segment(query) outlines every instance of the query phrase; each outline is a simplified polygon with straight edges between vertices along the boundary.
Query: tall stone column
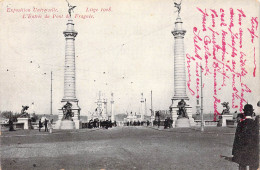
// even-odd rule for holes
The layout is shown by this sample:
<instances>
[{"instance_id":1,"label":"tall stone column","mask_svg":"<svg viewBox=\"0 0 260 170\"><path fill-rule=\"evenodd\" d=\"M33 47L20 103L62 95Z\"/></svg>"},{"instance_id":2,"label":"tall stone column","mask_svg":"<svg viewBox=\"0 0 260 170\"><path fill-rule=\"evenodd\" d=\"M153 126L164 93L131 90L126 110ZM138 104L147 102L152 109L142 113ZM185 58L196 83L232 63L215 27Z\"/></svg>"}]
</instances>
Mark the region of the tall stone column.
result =
<instances>
[{"instance_id":1,"label":"tall stone column","mask_svg":"<svg viewBox=\"0 0 260 170\"><path fill-rule=\"evenodd\" d=\"M65 50L65 60L64 79L64 96L62 100L65 101L71 101L75 102L79 101L76 99L76 80L75 61L75 43L74 45L75 37L76 37L78 33L74 30L74 25L73 20L69 19L67 25L67 29L63 33L65 37L66 41Z\"/></svg>"},{"instance_id":2,"label":"tall stone column","mask_svg":"<svg viewBox=\"0 0 260 170\"><path fill-rule=\"evenodd\" d=\"M174 37L174 94L172 98L172 104L170 107L171 112L174 123L174 127L178 116L177 113L178 109L177 105L180 100L183 99L185 100L187 105L186 107L188 116L190 121L192 125L194 124L194 120L192 118L191 106L187 106L189 105L188 103L189 99L186 93L186 75L185 58L184 37L186 32L187 31L182 28L182 23L183 23L179 15L178 16L175 22L175 27L172 33Z\"/></svg>"},{"instance_id":3,"label":"tall stone column","mask_svg":"<svg viewBox=\"0 0 260 170\"><path fill-rule=\"evenodd\" d=\"M180 17L178 17L175 23L175 27L173 31L172 32L175 41L174 46L174 95L172 99L173 100L177 100L184 99L188 100L189 98L187 97L186 90L186 76L185 57L184 42L184 38L186 31L187 30L182 29L182 22Z\"/></svg>"},{"instance_id":4,"label":"tall stone column","mask_svg":"<svg viewBox=\"0 0 260 170\"><path fill-rule=\"evenodd\" d=\"M141 110L140 108L141 116L141 121L144 121L144 115L145 111L144 102L143 93L141 93L141 102L140 100L141 104Z\"/></svg>"},{"instance_id":5,"label":"tall stone column","mask_svg":"<svg viewBox=\"0 0 260 170\"><path fill-rule=\"evenodd\" d=\"M114 110L114 106L113 93L111 93L111 121L114 122L115 120Z\"/></svg>"},{"instance_id":6,"label":"tall stone column","mask_svg":"<svg viewBox=\"0 0 260 170\"><path fill-rule=\"evenodd\" d=\"M63 98L61 102L62 105L61 108L68 102L72 103L72 108L71 108L74 115L72 118L74 123L75 123L75 128L77 129L81 128L80 113L80 108L78 105L78 101L76 97L76 75L75 54L75 46L74 41L75 43L75 37L76 37L78 33L74 30L74 24L72 19L69 19L67 23L67 28L63 33L65 37L66 42L65 47L65 58L64 79L64 94ZM60 108L58 120L56 123L56 127L57 129L61 128L61 124L63 116L63 112Z\"/></svg>"}]
</instances>

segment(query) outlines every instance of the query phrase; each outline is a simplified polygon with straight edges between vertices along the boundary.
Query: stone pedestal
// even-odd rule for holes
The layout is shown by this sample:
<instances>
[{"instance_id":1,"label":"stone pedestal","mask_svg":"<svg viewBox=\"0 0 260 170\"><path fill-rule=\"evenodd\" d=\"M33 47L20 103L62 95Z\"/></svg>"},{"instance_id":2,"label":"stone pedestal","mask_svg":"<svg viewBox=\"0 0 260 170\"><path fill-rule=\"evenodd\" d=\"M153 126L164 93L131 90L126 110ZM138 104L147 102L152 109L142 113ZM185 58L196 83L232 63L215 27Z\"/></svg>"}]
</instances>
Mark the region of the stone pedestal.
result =
<instances>
[{"instance_id":1,"label":"stone pedestal","mask_svg":"<svg viewBox=\"0 0 260 170\"><path fill-rule=\"evenodd\" d=\"M75 125L74 121L70 120L62 120L60 125L60 129L76 129L75 126Z\"/></svg>"},{"instance_id":2,"label":"stone pedestal","mask_svg":"<svg viewBox=\"0 0 260 170\"><path fill-rule=\"evenodd\" d=\"M190 127L191 125L190 124L190 120L187 118L179 118L176 120L175 127Z\"/></svg>"},{"instance_id":3,"label":"stone pedestal","mask_svg":"<svg viewBox=\"0 0 260 170\"><path fill-rule=\"evenodd\" d=\"M82 123L80 119L80 110L81 110L77 104L79 103L76 102L69 102L72 104L72 108L71 109L74 115L72 118L73 121L75 125L75 128L73 129L81 129L82 127ZM63 110L61 109L59 109L58 120L56 123L55 128L56 129L62 129ZM62 108L66 103L66 101L62 101L62 106L59 107Z\"/></svg>"},{"instance_id":4,"label":"stone pedestal","mask_svg":"<svg viewBox=\"0 0 260 170\"><path fill-rule=\"evenodd\" d=\"M82 129L82 121L80 120L73 120L75 124L75 128L78 129Z\"/></svg>"},{"instance_id":5,"label":"stone pedestal","mask_svg":"<svg viewBox=\"0 0 260 170\"><path fill-rule=\"evenodd\" d=\"M24 123L24 129L30 129L30 127L29 118L17 118L19 124L20 123Z\"/></svg>"},{"instance_id":6,"label":"stone pedestal","mask_svg":"<svg viewBox=\"0 0 260 170\"><path fill-rule=\"evenodd\" d=\"M177 106L179 101L177 100L178 101L173 101L173 103L170 107L172 111L171 114L172 112L173 127L176 127L176 123L178 116L177 114L179 109ZM194 121L193 117L192 119L192 107L188 106L186 106L187 116L188 114L189 120L188 118L190 126L195 126L196 124ZM188 105L189 105L187 100L186 103Z\"/></svg>"},{"instance_id":7,"label":"stone pedestal","mask_svg":"<svg viewBox=\"0 0 260 170\"><path fill-rule=\"evenodd\" d=\"M233 120L233 115L222 115L221 123L222 127L226 127L227 126L226 121L229 120Z\"/></svg>"}]
</instances>

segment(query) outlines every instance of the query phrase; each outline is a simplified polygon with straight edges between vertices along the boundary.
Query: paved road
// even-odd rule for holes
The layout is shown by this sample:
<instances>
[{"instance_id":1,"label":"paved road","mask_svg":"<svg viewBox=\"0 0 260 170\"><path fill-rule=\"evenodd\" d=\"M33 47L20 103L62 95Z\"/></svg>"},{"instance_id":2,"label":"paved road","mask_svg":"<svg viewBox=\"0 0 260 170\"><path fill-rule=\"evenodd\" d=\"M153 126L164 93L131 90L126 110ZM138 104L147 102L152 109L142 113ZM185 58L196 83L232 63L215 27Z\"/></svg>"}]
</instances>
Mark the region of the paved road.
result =
<instances>
[{"instance_id":1,"label":"paved road","mask_svg":"<svg viewBox=\"0 0 260 170\"><path fill-rule=\"evenodd\" d=\"M116 127L118 128L94 130L84 129L76 131L55 131L51 134L34 130L30 131L2 132L0 139L1 141L1 160L2 170L25 169L36 169L40 170L45 169L51 170L63 169L67 170L88 169L150 169L160 170L169 169L202 170L237 169L238 166L234 163L226 161L220 158L220 155L226 155L230 156L234 137L235 128L209 128L203 133L199 132L198 129L178 129L162 130L145 127Z\"/></svg>"}]
</instances>

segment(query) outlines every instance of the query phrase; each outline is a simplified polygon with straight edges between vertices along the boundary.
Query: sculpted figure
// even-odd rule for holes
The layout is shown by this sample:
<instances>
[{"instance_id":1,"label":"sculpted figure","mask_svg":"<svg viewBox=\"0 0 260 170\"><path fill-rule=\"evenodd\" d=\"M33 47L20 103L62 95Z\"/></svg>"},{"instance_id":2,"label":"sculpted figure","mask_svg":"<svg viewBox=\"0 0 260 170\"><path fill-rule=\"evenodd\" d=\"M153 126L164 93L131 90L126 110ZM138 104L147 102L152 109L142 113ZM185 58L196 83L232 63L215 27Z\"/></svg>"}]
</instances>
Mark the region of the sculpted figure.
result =
<instances>
[{"instance_id":1,"label":"sculpted figure","mask_svg":"<svg viewBox=\"0 0 260 170\"><path fill-rule=\"evenodd\" d=\"M25 111L28 110L29 106L22 106L21 115L18 117L25 118L29 118L29 114Z\"/></svg>"},{"instance_id":2,"label":"sculpted figure","mask_svg":"<svg viewBox=\"0 0 260 170\"><path fill-rule=\"evenodd\" d=\"M63 113L63 119L69 120L74 116L71 107L72 109L72 104L69 102L68 102L62 107Z\"/></svg>"},{"instance_id":3,"label":"sculpted figure","mask_svg":"<svg viewBox=\"0 0 260 170\"><path fill-rule=\"evenodd\" d=\"M75 12L72 10L77 6L74 6L70 5L68 1L66 0L68 4L69 9L68 12L71 18L71 11Z\"/></svg>"},{"instance_id":4,"label":"sculpted figure","mask_svg":"<svg viewBox=\"0 0 260 170\"><path fill-rule=\"evenodd\" d=\"M182 98L180 102L179 101L177 106L179 109L178 113L179 117L183 117L188 118L188 116L186 110L187 103L186 105L186 103Z\"/></svg>"},{"instance_id":5,"label":"sculpted figure","mask_svg":"<svg viewBox=\"0 0 260 170\"><path fill-rule=\"evenodd\" d=\"M179 4L175 2L174 3L174 7L178 8L177 9L176 13L177 11L179 16L181 9L181 1Z\"/></svg>"},{"instance_id":6,"label":"sculpted figure","mask_svg":"<svg viewBox=\"0 0 260 170\"><path fill-rule=\"evenodd\" d=\"M222 102L224 103L220 103L224 106L222 107L226 109L223 109L222 114L222 115L225 114L230 114L230 109L229 111L230 107L228 106L229 104L229 102Z\"/></svg>"}]
</instances>

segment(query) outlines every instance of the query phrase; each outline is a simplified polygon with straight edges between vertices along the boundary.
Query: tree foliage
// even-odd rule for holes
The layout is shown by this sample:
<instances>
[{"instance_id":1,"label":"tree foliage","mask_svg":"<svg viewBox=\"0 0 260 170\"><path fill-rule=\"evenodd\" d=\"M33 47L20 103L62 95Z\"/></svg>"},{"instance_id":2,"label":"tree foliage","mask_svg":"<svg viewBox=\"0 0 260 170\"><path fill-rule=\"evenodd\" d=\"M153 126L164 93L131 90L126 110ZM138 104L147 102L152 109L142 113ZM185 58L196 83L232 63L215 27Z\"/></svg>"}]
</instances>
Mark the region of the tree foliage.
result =
<instances>
[{"instance_id":1,"label":"tree foliage","mask_svg":"<svg viewBox=\"0 0 260 170\"><path fill-rule=\"evenodd\" d=\"M11 111L2 111L4 112L0 112L1 116L2 117L8 119L12 119L12 121L17 122L17 118L18 118L20 114L19 113L15 113Z\"/></svg>"},{"instance_id":2,"label":"tree foliage","mask_svg":"<svg viewBox=\"0 0 260 170\"><path fill-rule=\"evenodd\" d=\"M10 119L14 122L17 122L17 117L18 119L21 115L21 113L15 113L12 111L4 111L0 112L1 117L2 117L6 119ZM32 122L36 122L39 118L39 116L34 113L30 116Z\"/></svg>"}]
</instances>

